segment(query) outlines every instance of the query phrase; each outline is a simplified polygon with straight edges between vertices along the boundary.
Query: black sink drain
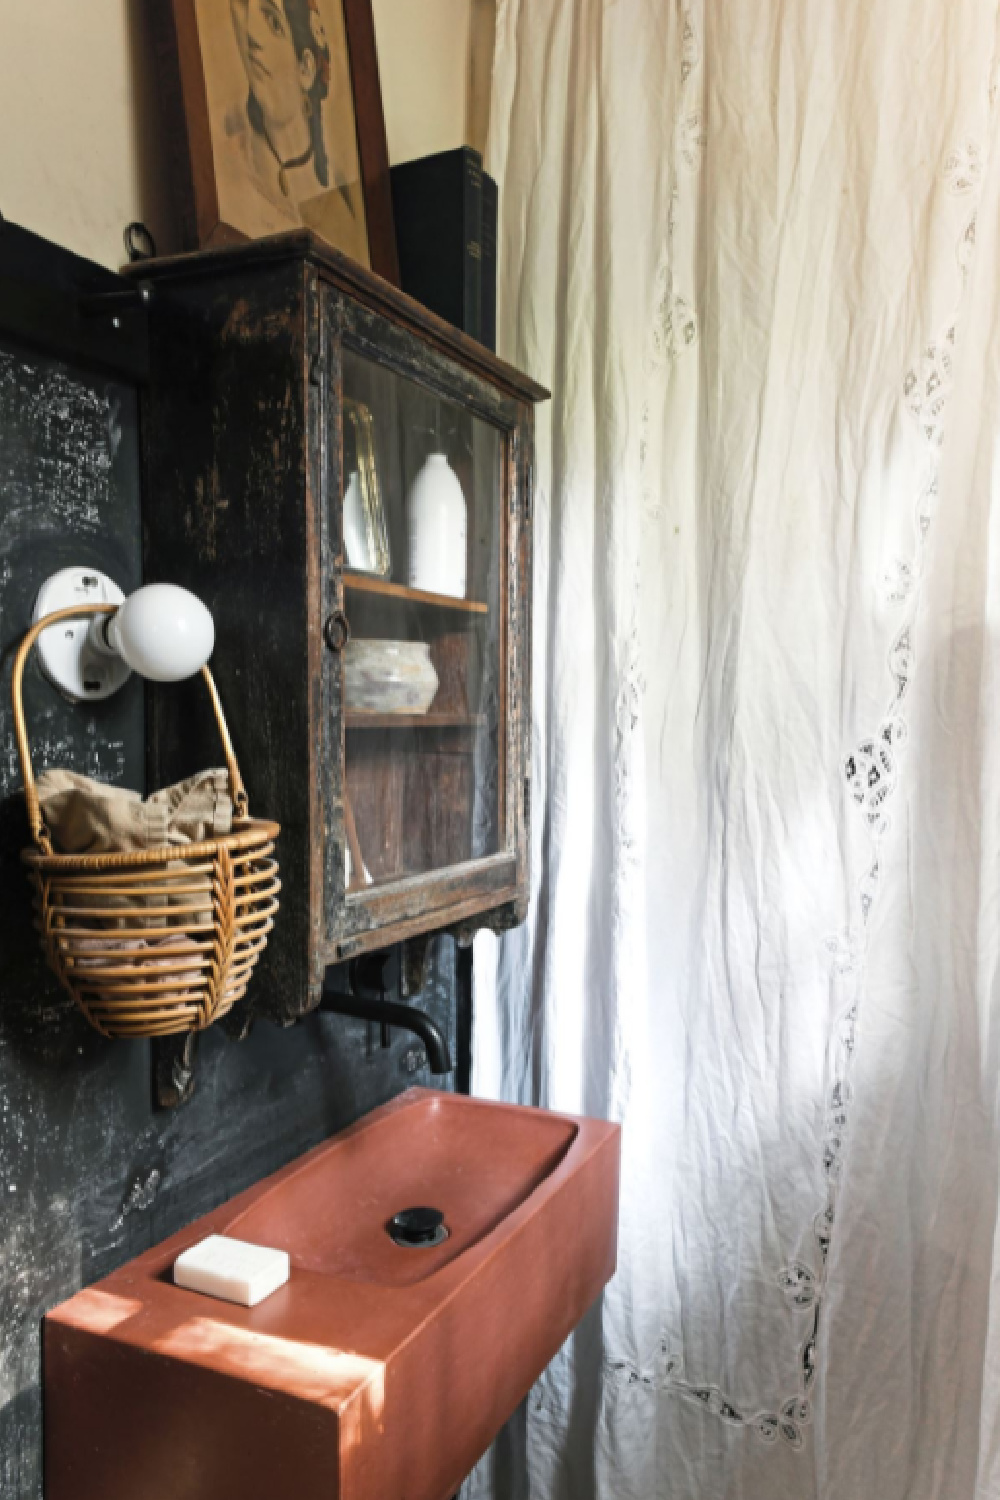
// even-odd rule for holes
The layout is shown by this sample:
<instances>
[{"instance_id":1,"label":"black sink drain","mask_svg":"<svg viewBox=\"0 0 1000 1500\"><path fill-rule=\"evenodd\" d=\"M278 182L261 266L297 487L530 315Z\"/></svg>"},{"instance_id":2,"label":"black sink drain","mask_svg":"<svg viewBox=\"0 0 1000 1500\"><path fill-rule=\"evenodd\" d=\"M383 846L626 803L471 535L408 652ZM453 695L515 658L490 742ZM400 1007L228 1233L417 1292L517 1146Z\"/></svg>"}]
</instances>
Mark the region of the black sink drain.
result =
<instances>
[{"instance_id":1,"label":"black sink drain","mask_svg":"<svg viewBox=\"0 0 1000 1500\"><path fill-rule=\"evenodd\" d=\"M408 1248L430 1248L440 1244L448 1238L449 1232L444 1222L444 1215L439 1210L428 1207L412 1207L397 1213L386 1226L387 1232L396 1244Z\"/></svg>"}]
</instances>

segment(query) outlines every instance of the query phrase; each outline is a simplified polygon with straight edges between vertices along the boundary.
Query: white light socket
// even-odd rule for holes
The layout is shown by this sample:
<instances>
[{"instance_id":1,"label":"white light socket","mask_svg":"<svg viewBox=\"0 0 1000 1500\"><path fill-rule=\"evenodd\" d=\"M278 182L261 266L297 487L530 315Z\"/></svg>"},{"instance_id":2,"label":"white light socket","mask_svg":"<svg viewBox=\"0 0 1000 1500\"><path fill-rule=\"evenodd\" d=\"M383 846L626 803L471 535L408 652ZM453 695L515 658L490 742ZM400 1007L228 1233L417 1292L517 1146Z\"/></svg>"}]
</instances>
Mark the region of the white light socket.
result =
<instances>
[{"instance_id":1,"label":"white light socket","mask_svg":"<svg viewBox=\"0 0 1000 1500\"><path fill-rule=\"evenodd\" d=\"M82 702L106 699L116 692L130 676L130 669L120 656L98 646L92 626L102 629L105 618L82 615L78 620L63 620L42 632L37 641L39 663L45 676L71 701ZM83 567L70 567L53 574L40 588L33 610L32 624L49 614L79 604L99 604L120 605L126 596L113 580L99 570Z\"/></svg>"}]
</instances>

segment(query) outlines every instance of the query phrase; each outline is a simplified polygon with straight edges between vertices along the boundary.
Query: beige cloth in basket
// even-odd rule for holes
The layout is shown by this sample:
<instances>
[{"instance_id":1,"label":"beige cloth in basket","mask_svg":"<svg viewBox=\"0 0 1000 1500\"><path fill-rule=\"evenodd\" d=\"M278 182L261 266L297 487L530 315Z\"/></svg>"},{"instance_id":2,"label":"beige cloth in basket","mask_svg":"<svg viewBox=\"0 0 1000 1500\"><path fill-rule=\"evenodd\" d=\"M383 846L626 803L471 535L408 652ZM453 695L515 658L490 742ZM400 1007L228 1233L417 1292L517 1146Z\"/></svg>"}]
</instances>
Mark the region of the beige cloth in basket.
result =
<instances>
[{"instance_id":1,"label":"beige cloth in basket","mask_svg":"<svg viewBox=\"0 0 1000 1500\"><path fill-rule=\"evenodd\" d=\"M37 778L37 791L42 813L56 849L63 854L92 854L184 845L231 833L233 810L226 768L209 769L143 799L137 792L103 783L71 771L58 769L45 771Z\"/></svg>"},{"instance_id":2,"label":"beige cloth in basket","mask_svg":"<svg viewBox=\"0 0 1000 1500\"><path fill-rule=\"evenodd\" d=\"M209 769L143 799L137 792L103 783L65 769L46 770L36 780L41 813L58 852L69 855L106 853L191 845L232 832L233 808L226 768ZM165 905L181 907L176 918L167 919L170 926L207 927L212 923L212 884L208 874L196 874L181 860L168 863L168 876L150 896L88 895L90 905L132 912L132 918L117 925L136 927L136 908ZM94 939L92 952L109 952L147 946L142 938L132 942L107 938ZM149 926L163 926L163 918L150 918ZM201 886L203 894L191 890L191 885ZM183 888L172 894L171 884Z\"/></svg>"}]
</instances>

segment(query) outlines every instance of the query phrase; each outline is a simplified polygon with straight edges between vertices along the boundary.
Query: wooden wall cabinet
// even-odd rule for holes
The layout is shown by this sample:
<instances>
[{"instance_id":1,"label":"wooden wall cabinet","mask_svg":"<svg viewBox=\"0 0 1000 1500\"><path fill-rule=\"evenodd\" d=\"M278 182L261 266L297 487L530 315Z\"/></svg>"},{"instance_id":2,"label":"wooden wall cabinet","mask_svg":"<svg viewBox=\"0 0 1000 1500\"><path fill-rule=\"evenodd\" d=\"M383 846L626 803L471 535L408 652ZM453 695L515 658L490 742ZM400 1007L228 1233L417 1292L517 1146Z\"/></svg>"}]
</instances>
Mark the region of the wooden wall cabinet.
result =
<instances>
[{"instance_id":1,"label":"wooden wall cabinet","mask_svg":"<svg viewBox=\"0 0 1000 1500\"><path fill-rule=\"evenodd\" d=\"M250 994L255 1011L286 1020L315 1006L326 966L427 932L510 926L523 919L528 889L532 448L533 406L547 392L384 282L302 232L248 245L145 263L135 271L150 284L151 377L143 404L145 578L181 582L204 598L217 620L215 672L254 810L281 822L282 913ZM468 512L465 597L410 586L406 494L432 452L444 452L463 489ZM439 685L426 712L383 712L344 687L361 642L425 642ZM151 780L159 786L219 757L198 696L182 686L150 693ZM380 497L388 553L369 571L346 566L343 501L353 473ZM348 543L358 559L354 499L349 502Z\"/></svg>"}]
</instances>

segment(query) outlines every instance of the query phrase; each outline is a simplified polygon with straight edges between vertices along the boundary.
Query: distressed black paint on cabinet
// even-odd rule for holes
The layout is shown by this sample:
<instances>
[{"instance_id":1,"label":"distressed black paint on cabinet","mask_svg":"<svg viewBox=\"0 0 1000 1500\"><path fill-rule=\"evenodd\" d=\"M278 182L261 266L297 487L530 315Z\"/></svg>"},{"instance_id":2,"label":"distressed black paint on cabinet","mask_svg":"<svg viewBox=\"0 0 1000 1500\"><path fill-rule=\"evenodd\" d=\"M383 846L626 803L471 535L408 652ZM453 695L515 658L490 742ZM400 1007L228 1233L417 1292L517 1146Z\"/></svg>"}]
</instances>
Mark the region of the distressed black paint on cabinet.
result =
<instances>
[{"instance_id":1,"label":"distressed black paint on cabinet","mask_svg":"<svg viewBox=\"0 0 1000 1500\"><path fill-rule=\"evenodd\" d=\"M216 618L219 643L213 665L238 755L249 769L250 806L281 823L282 908L246 1006L277 1020L301 1016L316 1006L326 965L424 932L508 926L523 918L528 886L532 408L544 390L393 288L302 231L239 247L143 264L142 273L156 293L150 321L150 380L143 404L145 507L144 551L148 578L174 578L205 598ZM502 516L501 601L506 649L499 750L503 836L496 854L346 894L340 653L327 644L344 606L339 505L343 490L343 352L349 348L498 428L506 454L497 504ZM173 781L213 754L214 734L205 706L195 691L151 695L156 779Z\"/></svg>"},{"instance_id":2,"label":"distressed black paint on cabinet","mask_svg":"<svg viewBox=\"0 0 1000 1500\"><path fill-rule=\"evenodd\" d=\"M0 331L0 1415L0 1495L5 1500L42 1500L39 1323L48 1309L406 1087L432 1081L410 1036L395 1032L386 1051L366 1023L317 1015L288 1030L261 1024L245 1042L234 1043L214 1029L204 1036L198 1060L196 1093L190 1104L165 1115L152 1110L149 1044L106 1042L84 1024L45 966L31 920L29 893L18 855L28 837L10 709L9 678L13 651L27 626L37 586L53 569L82 562L106 570L127 590L139 583L139 507L135 388L8 342ZM56 763L139 788L143 783L142 688L135 682L103 706L71 707L29 666L25 705L39 767ZM454 1009L456 953L450 938L433 945L428 981L419 1003L433 1013L456 1052ZM29 260L36 274L71 289L80 277L115 282L98 268L38 242ZM275 755L283 754L280 722L268 743ZM391 998L398 998L398 977L390 969ZM0 228L0 277L4 271L4 229ZM252 795L256 767L244 762Z\"/></svg>"}]
</instances>

